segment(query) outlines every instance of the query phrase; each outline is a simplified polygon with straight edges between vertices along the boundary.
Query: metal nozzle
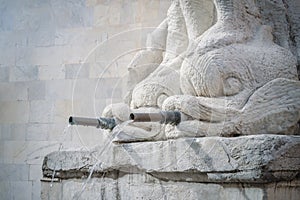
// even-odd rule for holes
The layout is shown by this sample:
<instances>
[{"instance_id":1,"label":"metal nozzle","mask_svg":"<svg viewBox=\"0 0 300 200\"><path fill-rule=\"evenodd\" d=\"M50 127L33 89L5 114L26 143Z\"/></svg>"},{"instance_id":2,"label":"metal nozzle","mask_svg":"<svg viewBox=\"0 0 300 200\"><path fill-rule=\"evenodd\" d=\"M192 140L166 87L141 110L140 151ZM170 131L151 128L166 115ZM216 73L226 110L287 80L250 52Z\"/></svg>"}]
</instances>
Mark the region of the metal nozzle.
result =
<instances>
[{"instance_id":1,"label":"metal nozzle","mask_svg":"<svg viewBox=\"0 0 300 200\"><path fill-rule=\"evenodd\" d=\"M93 126L97 128L105 129L109 129L112 130L116 125L116 123L114 119L112 118L92 118L78 117L74 117L70 116L69 119L69 124L72 125L78 125L89 126Z\"/></svg>"},{"instance_id":2,"label":"metal nozzle","mask_svg":"<svg viewBox=\"0 0 300 200\"><path fill-rule=\"evenodd\" d=\"M131 113L129 117L134 122L158 122L166 124L172 124L176 125L180 123L181 119L181 113L177 111L160 111L162 112L154 113Z\"/></svg>"}]
</instances>

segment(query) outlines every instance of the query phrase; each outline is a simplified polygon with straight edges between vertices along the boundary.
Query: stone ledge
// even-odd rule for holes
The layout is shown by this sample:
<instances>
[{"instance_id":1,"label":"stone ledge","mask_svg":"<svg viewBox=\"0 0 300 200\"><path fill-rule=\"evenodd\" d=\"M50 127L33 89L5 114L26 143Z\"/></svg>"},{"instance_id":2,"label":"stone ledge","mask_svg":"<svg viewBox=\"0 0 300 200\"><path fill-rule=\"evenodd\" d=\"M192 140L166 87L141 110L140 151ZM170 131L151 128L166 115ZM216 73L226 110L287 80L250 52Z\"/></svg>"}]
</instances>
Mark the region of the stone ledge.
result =
<instances>
[{"instance_id":1,"label":"stone ledge","mask_svg":"<svg viewBox=\"0 0 300 200\"><path fill-rule=\"evenodd\" d=\"M101 146L97 147L90 151L71 151L53 152L45 157L43 165L43 171L44 177L52 177L55 168L55 173L54 177L62 179L80 178L88 176L91 170L93 170L93 177L101 177L104 173L113 178L119 178L114 175L116 171L127 174L138 173L146 173L162 180L168 180L190 182L212 182L232 183L236 182L249 183L266 183L295 180L300 178L300 142L300 136L270 135L252 135L232 138L216 137L192 138L185 138L174 140L152 142L117 144L113 144L109 146L103 151Z\"/></svg>"},{"instance_id":2,"label":"stone ledge","mask_svg":"<svg viewBox=\"0 0 300 200\"><path fill-rule=\"evenodd\" d=\"M131 174L121 175L121 173L118 179L112 179L104 176L100 178L93 178L89 181L78 179L72 179L64 180L50 184L49 182L42 182L42 188L41 199L46 200L54 200L83 199L87 200L102 199L116 200L125 199L142 199L146 200L161 199L194 199L217 200L286 200L299 200L300 190L300 182L298 181L261 184L239 183L195 183L191 182L185 183L181 182L165 181L160 180L146 174Z\"/></svg>"}]
</instances>

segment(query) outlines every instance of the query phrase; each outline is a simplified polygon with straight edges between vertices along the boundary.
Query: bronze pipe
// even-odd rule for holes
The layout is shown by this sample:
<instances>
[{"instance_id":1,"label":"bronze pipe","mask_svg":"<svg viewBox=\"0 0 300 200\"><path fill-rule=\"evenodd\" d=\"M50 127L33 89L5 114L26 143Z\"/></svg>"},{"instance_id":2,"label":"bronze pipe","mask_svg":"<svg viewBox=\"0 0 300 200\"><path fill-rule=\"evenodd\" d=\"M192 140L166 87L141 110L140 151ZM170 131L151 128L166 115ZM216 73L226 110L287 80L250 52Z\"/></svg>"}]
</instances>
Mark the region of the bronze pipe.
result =
<instances>
[{"instance_id":1,"label":"bronze pipe","mask_svg":"<svg viewBox=\"0 0 300 200\"><path fill-rule=\"evenodd\" d=\"M181 113L177 111L161 111L157 113L131 113L130 115L130 119L134 121L132 122L159 122L165 124L172 124L176 125L180 123L181 119Z\"/></svg>"}]
</instances>

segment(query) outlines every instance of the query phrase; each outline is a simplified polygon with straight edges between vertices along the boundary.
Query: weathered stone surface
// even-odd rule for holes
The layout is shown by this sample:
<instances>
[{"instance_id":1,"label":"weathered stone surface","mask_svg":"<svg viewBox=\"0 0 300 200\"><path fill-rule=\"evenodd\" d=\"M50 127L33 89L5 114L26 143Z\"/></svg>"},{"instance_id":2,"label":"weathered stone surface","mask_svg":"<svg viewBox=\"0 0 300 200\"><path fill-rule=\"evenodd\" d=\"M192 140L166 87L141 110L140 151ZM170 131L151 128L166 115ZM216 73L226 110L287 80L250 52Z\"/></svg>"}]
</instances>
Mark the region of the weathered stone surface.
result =
<instances>
[{"instance_id":1,"label":"weathered stone surface","mask_svg":"<svg viewBox=\"0 0 300 200\"><path fill-rule=\"evenodd\" d=\"M113 1L92 0L94 5L89 5L88 0L74 0L70 1L50 0L39 1L33 0L0 0L0 110L1 114L0 121L0 161L1 167L0 200L17 199L40 199L40 192L39 181L35 175L41 173L42 158L47 154L58 149L59 143L63 142L63 147L72 149L93 146L102 142L102 136L97 129L79 128L77 133L70 128L66 138L62 132L66 126L67 117L72 113L86 116L97 113L98 116L107 104L121 100L112 99L111 91L114 87L114 96L121 96L122 88L115 88L116 80L110 80L97 87L103 94L97 94L97 100L85 94L87 88L95 89L95 82L76 82L75 92L72 94L75 81L71 80L56 80L60 79L75 79L74 72L67 67L71 65L80 65L86 63L85 58L96 46L100 46L104 40L111 39L113 35L139 27L156 26L165 17L167 8L170 4L169 0ZM104 67L113 62L107 58L115 58L120 55L114 51L115 46L123 45L123 52L141 47L139 39L136 34L129 39L134 44L125 46L128 42L127 38L121 38L124 42L116 42L111 46L105 46L108 57L101 57L106 62L105 66L96 66L96 71L81 71L79 78L87 78L87 72L90 77L103 80L102 77L119 78L127 72L126 63L121 63L117 59L118 65L111 66L104 72ZM101 24L97 22L102 20L96 17L106 14L97 9L97 5L110 7L109 15L103 16L108 20ZM95 54L88 59L91 65L95 65ZM120 24L116 18L119 14L113 11L121 12ZM123 4L133 9L129 17L128 10ZM31 168L32 164L40 167ZM126 56L128 61L132 54ZM76 96L76 101L71 97ZM92 108L86 108L87 104ZM159 8L162 3L163 7Z\"/></svg>"},{"instance_id":2,"label":"weathered stone surface","mask_svg":"<svg viewBox=\"0 0 300 200\"><path fill-rule=\"evenodd\" d=\"M23 164L0 164L1 168L0 177L1 181L26 181L28 177L29 168L27 165Z\"/></svg>"},{"instance_id":3,"label":"weathered stone surface","mask_svg":"<svg viewBox=\"0 0 300 200\"><path fill-rule=\"evenodd\" d=\"M10 73L10 81L14 82L15 81L24 81L37 80L38 76L38 70L37 66L15 66L17 67L12 67Z\"/></svg>"},{"instance_id":4,"label":"weathered stone surface","mask_svg":"<svg viewBox=\"0 0 300 200\"><path fill-rule=\"evenodd\" d=\"M55 183L54 197L51 197L50 184L43 184L42 198L67 199L80 198L101 199L243 199L295 199L299 196L300 158L298 154L300 146L300 137L296 136L272 135L277 134L294 135L299 134L300 86L296 70L298 49L297 19L298 14L291 6L296 4L294 0L265 0L261 1L249 0L194 0L184 1L176 0L171 3L166 19L147 37L147 46L137 53L129 65L129 90L124 102L106 108L103 115L116 118L120 121L128 121L128 112L132 111L159 110L179 110L185 118L177 127L152 123L139 124L126 122L115 128L108 143L88 151L64 151L51 153L45 158L43 166L44 177L50 179L57 178L62 183ZM100 14L95 16L95 25L127 23L137 20L133 13L123 18L120 5L114 6L102 4L94 9ZM125 41L108 42L95 52L95 60L103 62L122 54L123 50L133 48L137 43ZM84 6L80 3L66 3L74 8L64 16L71 21L70 27L89 26ZM68 53L74 56L66 63L80 62L86 50L78 43L68 47ZM80 80L79 95L92 93L88 81ZM226 136L259 134L255 136L244 136L236 138L224 138L216 137L198 138L204 136ZM49 96L65 98L67 93L58 93L54 86ZM38 54L38 63L44 63L48 50ZM87 112L87 104L80 97L78 105ZM66 74L66 78L75 78L70 67ZM57 62L61 61L60 53L55 51ZM131 10L133 4L124 5L125 10ZM155 142L137 143L148 140L159 140ZM73 17L81 19L81 23L73 21ZM118 45L119 48L111 49L106 47ZM65 26L63 19L57 26ZM83 11L79 14L74 14L74 10ZM69 42L61 40L61 45ZM101 40L96 36L95 43ZM156 1L150 5L158 6ZM145 15L153 14L150 10ZM55 12L55 17L62 15ZM89 72L85 71L83 79ZM65 11L60 6L58 10ZM28 61L20 59L21 63ZM101 95L107 91L101 90Z\"/></svg>"},{"instance_id":5,"label":"weathered stone surface","mask_svg":"<svg viewBox=\"0 0 300 200\"><path fill-rule=\"evenodd\" d=\"M28 123L29 119L29 103L25 101L5 101L1 103L0 112L4 114L0 115L0 121L3 123L11 123L15 122L22 123Z\"/></svg>"},{"instance_id":6,"label":"weathered stone surface","mask_svg":"<svg viewBox=\"0 0 300 200\"><path fill-rule=\"evenodd\" d=\"M49 182L42 182L42 199L72 199L76 198L83 199L168 199L220 199L224 200L239 199L255 199L259 200L268 199L298 199L300 192L299 176L300 170L300 158L298 153L300 146L300 136L268 135L259 135L257 136L244 136L232 138L213 137L195 138L183 138L175 140L152 142L115 144L110 142L89 151L66 151L54 152L45 157L43 165L44 180ZM56 181L51 184L51 180Z\"/></svg>"},{"instance_id":7,"label":"weathered stone surface","mask_svg":"<svg viewBox=\"0 0 300 200\"><path fill-rule=\"evenodd\" d=\"M96 176L113 171L120 171L126 173L132 173L133 170L139 173L144 172L163 180L167 180L193 182L243 182L247 183L256 182L270 182L282 180L292 180L299 176L300 168L300 158L297 152L300 147L300 137L294 136L260 135L258 136L246 136L234 138L209 137L205 138L183 139L155 142L136 143L112 144L106 147L98 147L93 150L88 152L73 151L54 152L45 157L43 166L44 176L51 177L55 169L55 177L62 178L78 178L88 175L90 170L93 169L93 175Z\"/></svg>"},{"instance_id":8,"label":"weathered stone surface","mask_svg":"<svg viewBox=\"0 0 300 200\"><path fill-rule=\"evenodd\" d=\"M110 111L114 106L107 107L102 114L106 117L114 117L122 121L127 121L119 117L124 115L124 107L130 112L145 112L144 108L152 107L168 111L176 109L188 117L173 131L168 130L168 127L156 127L152 124L129 124L123 129L129 137L117 138L118 141L130 141L161 140L168 138L211 136L223 136L261 134L299 134L300 86L297 71L297 35L294 30L299 24L293 19L299 15L295 10L287 7L296 3L292 1L276 0L276 7L273 1L236 0L222 1L197 0L181 1L173 1L168 11L167 18L148 37L147 49L138 52L129 65L130 88L125 100L124 106L116 106L114 111ZM157 137L153 137L153 132L157 132ZM288 9L293 12L288 13Z\"/></svg>"},{"instance_id":9,"label":"weathered stone surface","mask_svg":"<svg viewBox=\"0 0 300 200\"><path fill-rule=\"evenodd\" d=\"M42 199L52 200L63 199L63 194L62 185L60 183L54 182L55 183L42 182L41 198Z\"/></svg>"},{"instance_id":10,"label":"weathered stone surface","mask_svg":"<svg viewBox=\"0 0 300 200\"><path fill-rule=\"evenodd\" d=\"M292 182L283 182L272 184L245 184L241 183L233 184L200 183L190 182L181 182L163 181L145 174L124 174L120 173L116 175L117 179L112 178L105 175L100 178L92 178L87 183L85 179L71 179L53 183L53 187L50 187L50 182L42 182L42 199L62 199L66 200L71 199L104 199L115 200L122 199L126 200L137 199L144 199L148 200L159 199L169 199L173 200L182 199L189 199L222 200L231 200L235 199L240 200L259 200L270 199L283 200L287 199L294 200L298 200L300 193L300 183L296 181Z\"/></svg>"},{"instance_id":11,"label":"weathered stone surface","mask_svg":"<svg viewBox=\"0 0 300 200\"><path fill-rule=\"evenodd\" d=\"M60 79L64 79L65 77L65 66L61 65L59 66L39 66L38 71L39 75L39 79L42 80L49 80Z\"/></svg>"},{"instance_id":12,"label":"weathered stone surface","mask_svg":"<svg viewBox=\"0 0 300 200\"><path fill-rule=\"evenodd\" d=\"M1 67L0 70L0 82L7 82L9 79L9 67Z\"/></svg>"}]
</instances>

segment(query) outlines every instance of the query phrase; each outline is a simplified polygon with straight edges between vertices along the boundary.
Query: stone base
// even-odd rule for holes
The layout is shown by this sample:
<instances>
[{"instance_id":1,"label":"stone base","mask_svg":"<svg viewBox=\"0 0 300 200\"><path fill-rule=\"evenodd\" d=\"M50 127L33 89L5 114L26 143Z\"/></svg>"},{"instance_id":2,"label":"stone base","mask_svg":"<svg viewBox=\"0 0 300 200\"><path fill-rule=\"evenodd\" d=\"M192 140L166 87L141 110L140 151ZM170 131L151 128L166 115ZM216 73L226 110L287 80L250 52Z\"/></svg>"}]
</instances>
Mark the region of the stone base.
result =
<instances>
[{"instance_id":1,"label":"stone base","mask_svg":"<svg viewBox=\"0 0 300 200\"><path fill-rule=\"evenodd\" d=\"M131 199L239 199L285 199L300 199L300 136L254 135L233 138L212 137L198 138L185 138L174 140L137 143L113 144L106 147L98 147L90 151L73 151L53 152L45 157L43 167L44 181L42 191L42 199ZM57 181L50 187L53 176Z\"/></svg>"},{"instance_id":2,"label":"stone base","mask_svg":"<svg viewBox=\"0 0 300 200\"><path fill-rule=\"evenodd\" d=\"M228 183L228 184L184 182L163 181L146 174L126 174L118 173L116 179L106 177L100 178L93 178L86 182L87 179L71 179L53 183L52 188L50 182L42 182L42 200L69 200L78 199L93 200L97 199L106 200L130 200L134 199L153 200L161 199L176 200L182 200L180 199L191 200L199 199L206 200L289 200L299 200L300 194L300 182L295 181L264 184Z\"/></svg>"}]
</instances>

